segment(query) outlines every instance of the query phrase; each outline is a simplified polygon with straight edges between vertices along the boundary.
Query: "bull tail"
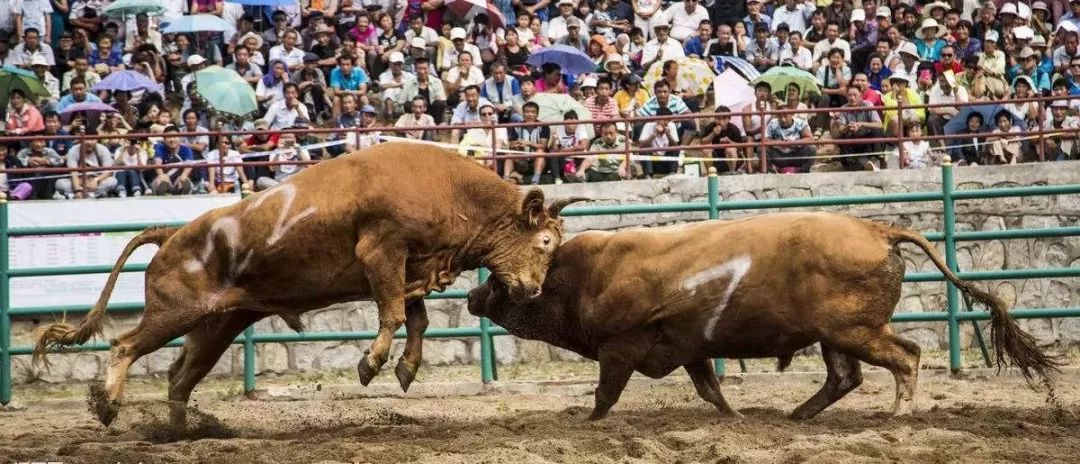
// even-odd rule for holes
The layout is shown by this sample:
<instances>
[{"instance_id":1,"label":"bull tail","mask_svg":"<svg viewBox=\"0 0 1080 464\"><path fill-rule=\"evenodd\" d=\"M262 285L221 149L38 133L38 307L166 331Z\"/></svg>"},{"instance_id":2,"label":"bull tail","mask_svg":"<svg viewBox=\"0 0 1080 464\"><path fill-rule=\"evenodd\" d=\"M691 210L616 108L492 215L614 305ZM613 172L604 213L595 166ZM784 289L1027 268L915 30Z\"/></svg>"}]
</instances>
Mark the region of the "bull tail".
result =
<instances>
[{"instance_id":1,"label":"bull tail","mask_svg":"<svg viewBox=\"0 0 1080 464\"><path fill-rule=\"evenodd\" d=\"M50 349L67 346L78 345L86 342L94 335L100 335L102 331L106 312L106 307L117 280L120 272L127 260L134 251L145 244L155 244L160 246L176 232L180 227L150 227L132 239L127 245L117 260L97 301L78 326L73 326L63 321L40 328L39 333L33 353L33 364L48 367L48 362L45 355Z\"/></svg>"},{"instance_id":2,"label":"bull tail","mask_svg":"<svg viewBox=\"0 0 1080 464\"><path fill-rule=\"evenodd\" d=\"M1046 354L1039 349L1033 336L1021 329L1014 318L1009 314L1006 304L998 297L958 278L948 267L945 261L930 242L919 233L911 230L889 227L885 232L894 246L897 242L909 242L921 248L943 274L948 281L957 286L960 291L989 308L991 316L991 332L997 364L999 370L1009 364L1007 358L1018 368L1027 382L1031 384L1036 376L1040 378L1044 384L1050 381L1050 375L1058 370L1063 363L1059 357Z\"/></svg>"}]
</instances>

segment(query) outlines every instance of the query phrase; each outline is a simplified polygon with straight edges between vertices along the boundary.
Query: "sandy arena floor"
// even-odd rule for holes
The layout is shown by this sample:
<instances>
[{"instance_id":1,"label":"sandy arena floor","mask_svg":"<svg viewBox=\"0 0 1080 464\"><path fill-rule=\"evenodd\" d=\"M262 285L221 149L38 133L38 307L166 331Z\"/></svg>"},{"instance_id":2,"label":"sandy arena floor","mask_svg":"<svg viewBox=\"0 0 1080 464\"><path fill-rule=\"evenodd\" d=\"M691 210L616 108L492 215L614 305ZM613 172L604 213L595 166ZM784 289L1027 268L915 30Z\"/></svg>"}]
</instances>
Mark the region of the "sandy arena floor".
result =
<instances>
[{"instance_id":1,"label":"sandy arena floor","mask_svg":"<svg viewBox=\"0 0 1080 464\"><path fill-rule=\"evenodd\" d=\"M348 373L260 378L259 400L249 400L238 394L239 378L206 381L197 393L191 420L195 439L165 442L164 382L152 380L131 381L131 398L111 428L102 428L85 408L85 385L17 386L17 406L0 412L0 463L35 461L74 463L196 462L201 463L402 463L821 463L905 462L910 463L1080 462L1080 370L1070 369L1059 377L1057 392L1067 411L1055 413L1045 405L1045 393L1030 390L1016 374L994 375L992 371L967 371L962 379L950 378L932 364L921 373L914 415L896 419L887 416L895 390L889 373L864 368L867 379L864 385L810 422L794 423L784 415L814 393L825 377L819 373L755 373L728 378L722 387L729 401L747 417L741 421L723 418L696 396L688 379L681 372L659 381L635 377L608 419L596 423L583 421L591 407L596 365L588 362L502 367L503 381L483 389L477 380L476 368L429 368L405 398L385 373L369 388L360 387ZM751 364L751 372L768 371L768 363ZM793 367L813 370L813 359Z\"/></svg>"}]
</instances>

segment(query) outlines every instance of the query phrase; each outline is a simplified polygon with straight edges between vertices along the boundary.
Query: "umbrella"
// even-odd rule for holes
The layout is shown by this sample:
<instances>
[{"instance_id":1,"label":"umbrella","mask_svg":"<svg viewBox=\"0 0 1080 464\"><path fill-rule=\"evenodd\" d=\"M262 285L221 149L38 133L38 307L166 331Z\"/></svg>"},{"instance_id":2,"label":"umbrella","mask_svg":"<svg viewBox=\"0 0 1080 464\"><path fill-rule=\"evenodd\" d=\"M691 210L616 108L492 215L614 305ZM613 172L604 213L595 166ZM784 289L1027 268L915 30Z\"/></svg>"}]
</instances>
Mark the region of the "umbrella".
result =
<instances>
[{"instance_id":1,"label":"umbrella","mask_svg":"<svg viewBox=\"0 0 1080 464\"><path fill-rule=\"evenodd\" d=\"M252 115L258 111L258 107L254 89L235 71L218 66L210 66L196 72L196 84L199 96L205 100L210 108L218 112L243 118Z\"/></svg>"},{"instance_id":2,"label":"umbrella","mask_svg":"<svg viewBox=\"0 0 1080 464\"><path fill-rule=\"evenodd\" d=\"M146 14L152 16L160 16L167 11L160 0L119 0L106 7L102 14L107 17L116 17L121 18L132 17L141 14Z\"/></svg>"},{"instance_id":3,"label":"umbrella","mask_svg":"<svg viewBox=\"0 0 1080 464\"><path fill-rule=\"evenodd\" d=\"M588 120L592 119L591 113L579 102L567 94L538 93L528 100L534 102L539 106L539 113L538 118L542 121L563 121L565 113L571 110L575 112L579 120ZM584 124L590 138L593 136L593 124Z\"/></svg>"},{"instance_id":4,"label":"umbrella","mask_svg":"<svg viewBox=\"0 0 1080 464\"><path fill-rule=\"evenodd\" d=\"M543 48L531 54L527 60L527 64L538 67L548 63L556 64L560 66L563 74L581 74L595 71L596 65L590 57L580 50L576 48L559 44Z\"/></svg>"},{"instance_id":5,"label":"umbrella","mask_svg":"<svg viewBox=\"0 0 1080 464\"><path fill-rule=\"evenodd\" d=\"M220 17L208 14L200 14L196 15L186 15L161 24L162 28L159 32L166 33L212 32L229 32L235 30L234 26Z\"/></svg>"},{"instance_id":6,"label":"umbrella","mask_svg":"<svg viewBox=\"0 0 1080 464\"><path fill-rule=\"evenodd\" d=\"M6 107L8 103L9 97L12 91L16 89L22 90L28 99L36 101L39 98L44 98L52 96L33 72L12 66L4 66L0 68L0 107Z\"/></svg>"},{"instance_id":7,"label":"umbrella","mask_svg":"<svg viewBox=\"0 0 1080 464\"><path fill-rule=\"evenodd\" d=\"M162 93L162 85L158 83L141 73L129 70L122 71L110 73L107 77L90 88L91 92L110 91L125 91L132 92L142 90Z\"/></svg>"},{"instance_id":8,"label":"umbrella","mask_svg":"<svg viewBox=\"0 0 1080 464\"><path fill-rule=\"evenodd\" d=\"M297 6L297 0L225 0L226 2L252 6L269 6L273 7L286 6Z\"/></svg>"},{"instance_id":9,"label":"umbrella","mask_svg":"<svg viewBox=\"0 0 1080 464\"><path fill-rule=\"evenodd\" d=\"M770 84L774 93L784 94L788 85L793 83L799 86L803 95L809 94L814 95L820 95L820 91L817 79L814 75L806 71L793 66L780 66L771 68L752 81L753 85L762 82L766 82Z\"/></svg>"},{"instance_id":10,"label":"umbrella","mask_svg":"<svg viewBox=\"0 0 1080 464\"><path fill-rule=\"evenodd\" d=\"M88 116L99 115L105 113L113 113L118 111L111 106L102 102L97 102L85 101L69 105L60 113L65 123L69 123L75 114L80 113L84 113Z\"/></svg>"},{"instance_id":11,"label":"umbrella","mask_svg":"<svg viewBox=\"0 0 1080 464\"><path fill-rule=\"evenodd\" d=\"M727 107L733 112L738 112L743 111L756 100L755 94L753 89L741 75L734 70L729 68L719 75L715 80L713 84L715 88L714 93L717 107L722 105ZM742 117L735 116L731 118L731 122L742 130Z\"/></svg>"},{"instance_id":12,"label":"umbrella","mask_svg":"<svg viewBox=\"0 0 1080 464\"><path fill-rule=\"evenodd\" d=\"M457 16L471 22L476 15L483 13L488 17L490 27L494 29L505 27L506 23L505 18L495 5L485 0L448 0L445 6Z\"/></svg>"},{"instance_id":13,"label":"umbrella","mask_svg":"<svg viewBox=\"0 0 1080 464\"><path fill-rule=\"evenodd\" d=\"M747 61L741 58L728 56L713 56L713 67L717 74L721 73L730 68L739 74L748 81L756 79L761 76L761 72Z\"/></svg>"},{"instance_id":14,"label":"umbrella","mask_svg":"<svg viewBox=\"0 0 1080 464\"><path fill-rule=\"evenodd\" d=\"M1012 116L1014 126L1025 127L1024 120L1008 110L1005 106L996 104L989 104L985 105L979 105L962 107L956 115L954 116L945 124L944 129L945 134L950 135L958 133L967 127L967 118L974 113L980 114L983 120L983 124L980 128L981 131L988 131L993 130L996 126L995 116L1001 111L1005 111Z\"/></svg>"},{"instance_id":15,"label":"umbrella","mask_svg":"<svg viewBox=\"0 0 1080 464\"><path fill-rule=\"evenodd\" d=\"M680 88L687 88L696 95L704 95L717 76L706 61L695 58L682 58L674 61L678 64L678 72L676 77ZM651 90L656 82L660 80L663 71L664 63L659 61L650 67L643 80L645 90Z\"/></svg>"}]
</instances>

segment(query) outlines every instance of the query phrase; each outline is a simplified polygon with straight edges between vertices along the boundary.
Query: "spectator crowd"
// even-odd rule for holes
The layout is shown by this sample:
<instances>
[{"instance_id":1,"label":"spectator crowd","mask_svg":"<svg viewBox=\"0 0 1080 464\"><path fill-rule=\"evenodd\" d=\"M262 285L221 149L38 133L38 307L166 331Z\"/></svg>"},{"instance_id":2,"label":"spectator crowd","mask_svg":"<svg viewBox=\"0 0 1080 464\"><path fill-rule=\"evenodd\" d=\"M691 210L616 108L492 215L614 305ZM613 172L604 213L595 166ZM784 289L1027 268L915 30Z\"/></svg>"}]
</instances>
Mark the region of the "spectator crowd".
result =
<instances>
[{"instance_id":1,"label":"spectator crowd","mask_svg":"<svg viewBox=\"0 0 1080 464\"><path fill-rule=\"evenodd\" d=\"M47 96L18 87L1 97L4 136L82 136L0 143L4 168L146 167L140 170L0 174L0 188L16 199L78 198L232 192L244 185L268 189L315 162L397 137L452 143L466 156L489 156L492 149L525 155L588 151L591 156L518 157L497 162L477 158L508 180L524 184L607 181L679 173L681 152L667 148L689 144L720 145L703 153L724 173L923 168L949 155L961 165L1001 164L1078 159L1080 90L1080 0L936 0L682 0L273 0L257 6L220 0L155 0L156 12L117 16L105 13L111 0L0 0L0 77L39 81ZM244 116L221 113L198 89L196 73L214 65L233 71L252 87L259 110ZM719 105L712 85L700 85L689 71L702 63L716 75L726 68L738 71L754 94L741 108ZM223 32L161 33L163 27L187 15L215 15L231 27ZM110 91L94 87L112 74L134 71L162 85L160 90ZM831 141L952 134L952 140L905 141L900 148L881 143L840 143L819 151ZM588 68L571 71L557 60L539 61L529 57L551 51L592 61ZM628 124L626 117L700 113L717 113L670 121ZM768 148L763 167L756 148L723 146L762 140L796 142ZM786 66L810 77L775 86L768 76ZM660 158L629 161L623 154L630 146L655 149ZM328 136L280 132L313 127L342 129ZM498 127L494 123L551 121L553 115L564 124ZM107 104L109 111L72 111L73 104ZM1039 127L1061 131L1041 138L1024 134ZM214 166L249 161L273 161L276 165ZM1061 97L1037 102L1014 101L1039 96ZM214 136L211 131L242 131L241 135ZM448 133L423 128L450 125ZM979 101L976 110L955 105ZM759 112L789 110L771 118Z\"/></svg>"}]
</instances>

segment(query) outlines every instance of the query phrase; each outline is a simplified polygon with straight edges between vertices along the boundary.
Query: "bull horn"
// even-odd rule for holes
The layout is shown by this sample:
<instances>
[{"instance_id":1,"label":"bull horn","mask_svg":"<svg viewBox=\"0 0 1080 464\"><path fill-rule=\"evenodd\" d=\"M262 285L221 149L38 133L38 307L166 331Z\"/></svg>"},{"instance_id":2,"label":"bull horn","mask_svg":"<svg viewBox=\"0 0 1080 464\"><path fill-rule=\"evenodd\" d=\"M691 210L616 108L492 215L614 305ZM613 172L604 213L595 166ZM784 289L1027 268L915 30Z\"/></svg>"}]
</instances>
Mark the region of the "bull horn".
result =
<instances>
[{"instance_id":1,"label":"bull horn","mask_svg":"<svg viewBox=\"0 0 1080 464\"><path fill-rule=\"evenodd\" d=\"M571 204L576 202L589 201L589 198L579 197L571 197L569 198L561 198L553 201L547 208L548 214L553 218L558 218L562 209Z\"/></svg>"}]
</instances>

